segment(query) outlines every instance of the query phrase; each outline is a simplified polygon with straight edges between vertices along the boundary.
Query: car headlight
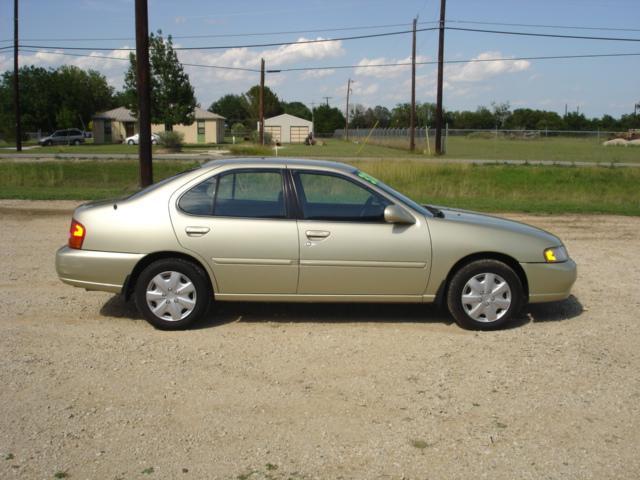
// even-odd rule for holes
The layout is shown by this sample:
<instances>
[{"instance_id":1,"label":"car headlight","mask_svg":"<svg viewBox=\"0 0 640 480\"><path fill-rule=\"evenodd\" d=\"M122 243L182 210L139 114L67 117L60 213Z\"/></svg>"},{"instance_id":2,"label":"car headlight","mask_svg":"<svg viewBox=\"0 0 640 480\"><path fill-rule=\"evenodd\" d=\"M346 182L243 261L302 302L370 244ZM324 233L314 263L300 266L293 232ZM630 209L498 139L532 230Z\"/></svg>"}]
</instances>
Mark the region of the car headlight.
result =
<instances>
[{"instance_id":1,"label":"car headlight","mask_svg":"<svg viewBox=\"0 0 640 480\"><path fill-rule=\"evenodd\" d=\"M567 261L569 258L568 252L564 246L555 247L544 250L544 258L547 263L558 263Z\"/></svg>"}]
</instances>

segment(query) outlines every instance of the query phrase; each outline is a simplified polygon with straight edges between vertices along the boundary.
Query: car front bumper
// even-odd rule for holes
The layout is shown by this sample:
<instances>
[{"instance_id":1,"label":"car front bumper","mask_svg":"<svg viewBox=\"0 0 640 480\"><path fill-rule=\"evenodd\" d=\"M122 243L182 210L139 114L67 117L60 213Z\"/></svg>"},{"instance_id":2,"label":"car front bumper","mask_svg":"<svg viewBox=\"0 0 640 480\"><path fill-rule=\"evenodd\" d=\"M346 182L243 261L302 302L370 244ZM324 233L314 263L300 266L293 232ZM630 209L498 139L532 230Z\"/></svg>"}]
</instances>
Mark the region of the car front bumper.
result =
<instances>
[{"instance_id":1,"label":"car front bumper","mask_svg":"<svg viewBox=\"0 0 640 480\"><path fill-rule=\"evenodd\" d=\"M577 265L573 260L569 259L568 261L560 263L522 263L521 265L527 277L529 289L529 303L539 303L562 300L567 298L570 294L571 289L577 278Z\"/></svg>"},{"instance_id":2,"label":"car front bumper","mask_svg":"<svg viewBox=\"0 0 640 480\"><path fill-rule=\"evenodd\" d=\"M141 254L119 253L72 249L66 246L59 249L56 254L56 270L60 280L68 284L86 289L121 293L125 280L138 262L145 255Z\"/></svg>"}]
</instances>

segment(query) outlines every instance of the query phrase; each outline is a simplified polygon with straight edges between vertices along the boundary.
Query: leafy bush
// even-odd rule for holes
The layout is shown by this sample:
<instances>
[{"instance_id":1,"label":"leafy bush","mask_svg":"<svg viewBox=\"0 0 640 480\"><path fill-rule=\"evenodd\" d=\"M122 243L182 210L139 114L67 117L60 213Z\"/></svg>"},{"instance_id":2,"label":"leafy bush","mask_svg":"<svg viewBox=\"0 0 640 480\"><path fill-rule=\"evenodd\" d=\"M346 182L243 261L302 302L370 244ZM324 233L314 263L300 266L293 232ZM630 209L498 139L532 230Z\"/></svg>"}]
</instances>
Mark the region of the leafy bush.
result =
<instances>
[{"instance_id":1,"label":"leafy bush","mask_svg":"<svg viewBox=\"0 0 640 480\"><path fill-rule=\"evenodd\" d=\"M231 134L237 136L243 136L246 130L245 126L242 123L238 122L232 125L231 130Z\"/></svg>"},{"instance_id":2,"label":"leafy bush","mask_svg":"<svg viewBox=\"0 0 640 480\"><path fill-rule=\"evenodd\" d=\"M272 135L266 131L263 133L264 137L264 145L270 145L272 142ZM253 143L259 144L259 132L257 131L253 131L251 137Z\"/></svg>"},{"instance_id":3,"label":"leafy bush","mask_svg":"<svg viewBox=\"0 0 640 480\"><path fill-rule=\"evenodd\" d=\"M181 151L184 141L184 135L181 133L173 131L166 131L158 134L159 136L159 143L167 149L178 152Z\"/></svg>"}]
</instances>

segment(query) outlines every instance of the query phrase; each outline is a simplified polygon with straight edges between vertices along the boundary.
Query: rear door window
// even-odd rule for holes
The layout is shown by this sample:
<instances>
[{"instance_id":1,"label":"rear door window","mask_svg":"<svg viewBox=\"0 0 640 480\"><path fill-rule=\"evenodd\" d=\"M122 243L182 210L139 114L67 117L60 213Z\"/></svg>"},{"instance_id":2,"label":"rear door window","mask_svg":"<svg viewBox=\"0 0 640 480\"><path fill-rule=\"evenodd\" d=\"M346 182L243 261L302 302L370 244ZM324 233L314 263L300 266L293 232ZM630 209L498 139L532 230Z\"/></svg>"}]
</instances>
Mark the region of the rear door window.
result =
<instances>
[{"instance_id":1,"label":"rear door window","mask_svg":"<svg viewBox=\"0 0 640 480\"><path fill-rule=\"evenodd\" d=\"M179 202L179 206L184 212L196 215L211 215L223 217L258 218L287 218L287 213L284 192L282 173L278 170L251 170L249 171L233 171L213 177L197 185L182 196Z\"/></svg>"}]
</instances>

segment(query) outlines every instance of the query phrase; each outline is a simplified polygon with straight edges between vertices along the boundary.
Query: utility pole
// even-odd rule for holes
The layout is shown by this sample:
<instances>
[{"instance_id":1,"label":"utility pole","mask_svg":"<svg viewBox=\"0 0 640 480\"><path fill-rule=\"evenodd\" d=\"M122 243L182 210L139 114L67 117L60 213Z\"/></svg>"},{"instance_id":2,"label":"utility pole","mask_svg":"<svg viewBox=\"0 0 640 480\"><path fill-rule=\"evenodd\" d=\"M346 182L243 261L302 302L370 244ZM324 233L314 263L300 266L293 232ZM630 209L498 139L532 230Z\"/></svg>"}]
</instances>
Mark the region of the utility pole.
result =
<instances>
[{"instance_id":1,"label":"utility pole","mask_svg":"<svg viewBox=\"0 0 640 480\"><path fill-rule=\"evenodd\" d=\"M14 79L14 103L15 123L16 151L18 152L22 151L22 140L21 117L19 86L19 65L18 54L19 50L18 41L19 37L18 22L19 17L18 4L18 0L14 0Z\"/></svg>"},{"instance_id":2,"label":"utility pole","mask_svg":"<svg viewBox=\"0 0 640 480\"><path fill-rule=\"evenodd\" d=\"M348 82L346 100L346 112L345 119L346 117L345 128L345 140L348 140L349 136L349 100L351 89L350 85L352 81L349 77Z\"/></svg>"},{"instance_id":3,"label":"utility pole","mask_svg":"<svg viewBox=\"0 0 640 480\"><path fill-rule=\"evenodd\" d=\"M444 45L445 17L446 0L441 0L440 12L439 33L438 58L438 68L436 117L436 133L435 144L436 154L438 155L442 154L442 129L444 121L443 116L442 100L443 80Z\"/></svg>"},{"instance_id":4,"label":"utility pole","mask_svg":"<svg viewBox=\"0 0 640 480\"><path fill-rule=\"evenodd\" d=\"M314 134L315 136L315 128L314 113L316 102L311 102L311 106L312 106L311 110L312 116L312 131Z\"/></svg>"},{"instance_id":5,"label":"utility pole","mask_svg":"<svg viewBox=\"0 0 640 480\"><path fill-rule=\"evenodd\" d=\"M151 109L149 53L148 14L147 0L135 0L136 41L136 57L139 137L140 186L145 187L153 184L151 129Z\"/></svg>"},{"instance_id":6,"label":"utility pole","mask_svg":"<svg viewBox=\"0 0 640 480\"><path fill-rule=\"evenodd\" d=\"M411 152L415 151L415 132L416 102L415 98L416 68L416 39L417 17L413 20L412 63L411 93L410 131L410 143L409 148Z\"/></svg>"},{"instance_id":7,"label":"utility pole","mask_svg":"<svg viewBox=\"0 0 640 480\"><path fill-rule=\"evenodd\" d=\"M264 92L265 70L265 62L263 58L261 60L260 87L259 96L259 141L260 145L264 145Z\"/></svg>"},{"instance_id":8,"label":"utility pole","mask_svg":"<svg viewBox=\"0 0 640 480\"><path fill-rule=\"evenodd\" d=\"M329 107L329 99L334 98L330 96L323 96L322 99L323 97L326 101L326 106Z\"/></svg>"}]
</instances>

